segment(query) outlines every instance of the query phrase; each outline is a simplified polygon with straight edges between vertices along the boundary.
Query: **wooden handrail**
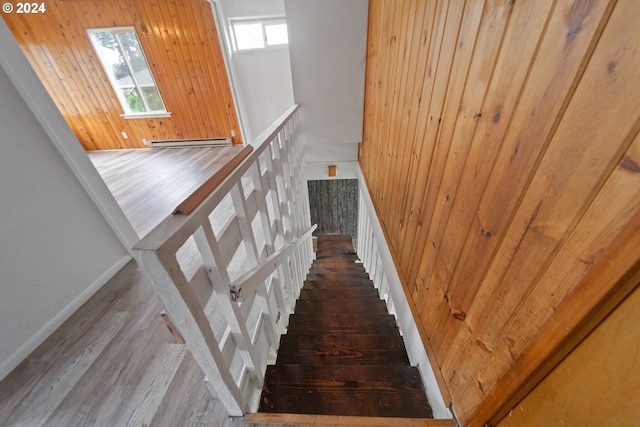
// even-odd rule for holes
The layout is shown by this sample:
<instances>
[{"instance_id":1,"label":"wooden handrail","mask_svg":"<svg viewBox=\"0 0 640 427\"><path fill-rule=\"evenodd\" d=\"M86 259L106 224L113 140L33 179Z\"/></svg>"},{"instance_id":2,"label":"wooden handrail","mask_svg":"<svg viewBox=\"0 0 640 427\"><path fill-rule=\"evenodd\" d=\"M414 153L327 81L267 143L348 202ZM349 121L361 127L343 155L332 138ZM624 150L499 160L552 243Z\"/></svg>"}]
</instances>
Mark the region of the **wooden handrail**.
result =
<instances>
[{"instance_id":1,"label":"wooden handrail","mask_svg":"<svg viewBox=\"0 0 640 427\"><path fill-rule=\"evenodd\" d=\"M229 175L188 215L170 215L137 243L133 249L146 250L157 250L167 243L172 242L172 247L179 248L189 236L178 232L183 227L192 227L206 215L206 211L212 211L230 191L237 181L259 157L289 121L299 108L297 104L288 109L255 139L253 151Z\"/></svg>"}]
</instances>

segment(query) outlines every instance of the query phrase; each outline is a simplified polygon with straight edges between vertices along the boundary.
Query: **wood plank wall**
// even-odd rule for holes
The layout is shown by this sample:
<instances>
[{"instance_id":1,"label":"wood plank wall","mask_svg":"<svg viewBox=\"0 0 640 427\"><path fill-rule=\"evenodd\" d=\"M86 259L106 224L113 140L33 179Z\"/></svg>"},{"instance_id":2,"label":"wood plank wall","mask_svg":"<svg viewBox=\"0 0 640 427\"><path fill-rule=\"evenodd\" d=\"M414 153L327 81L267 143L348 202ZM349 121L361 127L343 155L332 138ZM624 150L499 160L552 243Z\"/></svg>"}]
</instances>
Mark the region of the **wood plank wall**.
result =
<instances>
[{"instance_id":1,"label":"wood plank wall","mask_svg":"<svg viewBox=\"0 0 640 427\"><path fill-rule=\"evenodd\" d=\"M634 266L640 254L640 119L640 2L607 0L514 1L510 0L370 0L364 134L359 161L430 356L440 368L440 384L450 396L463 425L478 426L507 412L560 347L571 341L573 331L616 290L622 276Z\"/></svg>"},{"instance_id":2,"label":"wood plank wall","mask_svg":"<svg viewBox=\"0 0 640 427\"><path fill-rule=\"evenodd\" d=\"M168 2L157 0L76 0L46 2L46 12L41 14L1 14L68 123L86 150L129 148L144 148L143 140L219 137L230 137L232 129L237 134L233 142L241 145L240 131L212 12L210 4L205 0L179 0ZM112 26L134 26L168 111L172 113L171 118L137 119L123 119L123 111L87 35L86 29ZM126 132L128 139L124 138L121 132Z\"/></svg>"}]
</instances>

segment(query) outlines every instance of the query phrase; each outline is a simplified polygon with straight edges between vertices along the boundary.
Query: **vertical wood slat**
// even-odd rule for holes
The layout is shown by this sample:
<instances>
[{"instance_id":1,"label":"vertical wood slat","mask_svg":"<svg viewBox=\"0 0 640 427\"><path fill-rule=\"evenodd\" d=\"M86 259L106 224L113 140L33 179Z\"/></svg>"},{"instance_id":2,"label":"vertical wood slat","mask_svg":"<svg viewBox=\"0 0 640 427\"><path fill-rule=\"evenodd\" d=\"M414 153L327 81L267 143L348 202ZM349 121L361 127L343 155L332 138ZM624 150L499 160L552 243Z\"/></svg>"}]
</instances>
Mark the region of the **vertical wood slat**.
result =
<instances>
[{"instance_id":1,"label":"vertical wood slat","mask_svg":"<svg viewBox=\"0 0 640 427\"><path fill-rule=\"evenodd\" d=\"M420 330L444 387L448 388L460 421L481 425L508 403L537 363L542 364L556 347L539 344L557 310L575 310L564 302L570 289L579 293L586 285L577 274L560 281L564 264L587 274L598 262L600 252L592 252L587 264L575 261L587 252L590 232L583 224L620 166L640 128L637 92L639 63L635 54L640 38L628 31L640 16L637 3L611 1L589 2L562 0L542 4L501 0L471 1L425 1L416 14L412 0L370 0L364 128L358 160ZM640 207L612 203L613 212L592 217L591 229L616 234ZM377 275L367 236L359 235L364 264ZM624 201L635 191L629 186L618 197ZM601 293L591 304L606 304ZM602 240L600 249L604 252L611 241ZM619 218L619 225L609 221L609 215ZM527 352L537 347L537 360ZM551 289L561 281L563 291Z\"/></svg>"},{"instance_id":2,"label":"vertical wood slat","mask_svg":"<svg viewBox=\"0 0 640 427\"><path fill-rule=\"evenodd\" d=\"M146 148L142 140L219 137L231 135L231 131L235 131L234 144L242 143L237 119L211 6L208 2L197 0L180 0L169 3L134 0L117 0L109 3L108 8L96 0L78 2L53 2L47 5L47 12L42 14L4 14L3 17L56 104L85 149ZM169 118L141 119L124 119L122 109L86 33L86 29L133 25L135 29L167 109L173 116ZM127 140L121 133L127 132Z\"/></svg>"}]
</instances>

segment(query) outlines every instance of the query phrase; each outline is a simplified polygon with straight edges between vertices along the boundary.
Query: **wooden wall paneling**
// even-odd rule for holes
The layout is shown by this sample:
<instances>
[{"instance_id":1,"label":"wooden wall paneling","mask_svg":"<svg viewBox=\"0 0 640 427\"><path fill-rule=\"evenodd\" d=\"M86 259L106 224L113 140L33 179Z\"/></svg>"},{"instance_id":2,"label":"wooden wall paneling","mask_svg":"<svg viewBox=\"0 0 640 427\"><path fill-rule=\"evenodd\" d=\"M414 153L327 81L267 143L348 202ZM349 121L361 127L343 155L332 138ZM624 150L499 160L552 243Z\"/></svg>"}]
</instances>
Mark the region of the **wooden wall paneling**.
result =
<instances>
[{"instance_id":1,"label":"wooden wall paneling","mask_svg":"<svg viewBox=\"0 0 640 427\"><path fill-rule=\"evenodd\" d=\"M94 27L83 27L76 24L90 16L99 16L100 12L97 6L91 3L85 5L89 8L85 11L80 10L76 4L66 5L56 2L55 15L47 18L48 22L43 23L42 28L50 31L49 40L58 40L60 48L51 58L51 62L59 62L62 66L64 77L57 89L61 92L71 92L69 104L77 104L81 106L79 114L71 119L73 123L79 120L82 124L82 132L87 140L91 141L91 149L98 149L103 145L109 148L114 148L113 141L123 140L123 148L132 148L136 146L123 138L118 130L108 124L110 119L109 112L120 110L120 105L112 89L107 76L88 38L86 29ZM64 23L66 29L61 32L53 23ZM65 80L76 80L76 85ZM79 64L87 64L78 68ZM72 49L68 47L77 47Z\"/></svg>"},{"instance_id":2,"label":"wooden wall paneling","mask_svg":"<svg viewBox=\"0 0 640 427\"><path fill-rule=\"evenodd\" d=\"M388 111L391 118L388 127L386 141L393 141L397 143L386 143L390 150L390 157L391 161L385 175L385 188L397 188L401 167L402 151L407 142L401 138L402 128L402 119L404 112L404 100L410 66L409 65L412 52L410 48L413 36L413 28L416 15L417 4L409 0L404 0L401 10L402 22L398 29L399 34L396 46L397 55L394 62L399 65L399 72L395 72L395 82L393 86L393 101ZM396 211L396 203L398 191L390 191L387 205L391 208L389 214L392 224ZM391 247L397 247L397 240L391 238Z\"/></svg>"},{"instance_id":3,"label":"wooden wall paneling","mask_svg":"<svg viewBox=\"0 0 640 427\"><path fill-rule=\"evenodd\" d=\"M587 314L601 303L606 288L583 311L569 304L590 285L587 279L621 236L638 213L635 184L613 177L639 168L630 147L640 128L639 60L634 56L640 36L633 23L640 18L639 5L606 0L599 2L564 0L535 4L505 0L425 2L423 19L406 19L407 4L371 0L367 65L364 136L359 160L375 206L431 358L434 354L461 420L479 426L515 400L531 376L551 361L558 346L544 345L547 330L560 342L571 331L558 329L553 319L568 318L566 312ZM604 198L606 193L617 194L616 202ZM603 279L614 286L616 273ZM614 212L604 213L606 203L614 205ZM432 117L442 120L432 127ZM388 43L395 35L397 46ZM638 236L633 226L629 236Z\"/></svg>"},{"instance_id":4,"label":"wooden wall paneling","mask_svg":"<svg viewBox=\"0 0 640 427\"><path fill-rule=\"evenodd\" d=\"M388 41L386 68L386 75L390 77L383 81L383 91L384 97L382 106L387 110L389 115L392 115L393 96L394 98L393 89L395 81L394 76L394 70L399 69L396 62L399 49L398 46L398 36L403 19L402 6L407 3L401 0L394 10L393 19L389 21ZM380 138L380 164L387 166L391 157L392 144L384 143L384 141L388 141L389 135L390 121L381 121L379 134ZM388 213L388 205L384 191L380 201L381 216L386 217ZM388 178L386 174L379 174L379 185L382 190L387 187Z\"/></svg>"},{"instance_id":5,"label":"wooden wall paneling","mask_svg":"<svg viewBox=\"0 0 640 427\"><path fill-rule=\"evenodd\" d=\"M221 91L219 85L212 83L215 81L225 81L227 78L226 70L222 64L213 60L212 52L208 51L203 52L206 59L203 65L207 74L210 78L212 88L212 92L215 96L220 98L224 107L215 112L215 121L222 123L230 120L235 113L229 92ZM196 19L195 23L198 28L198 34L209 34L210 37L218 39L218 35L215 26L206 25L202 22ZM206 9L211 13L209 3L203 2L199 4L199 13L207 13ZM222 49L217 43L214 47L215 54L222 59ZM235 141L239 141L239 134L238 129L234 129L238 136L232 138Z\"/></svg>"},{"instance_id":6,"label":"wooden wall paneling","mask_svg":"<svg viewBox=\"0 0 640 427\"><path fill-rule=\"evenodd\" d=\"M535 61L519 103L521 107L516 109L503 143L477 209L473 209L475 216L464 247L459 259L472 261L458 264L451 279L451 298L458 312L466 312L475 294L469 290L481 281L492 258L504 235L505 228L510 224L515 207L519 205L543 155L566 109L602 29L610 13L614 2L596 4L580 24L582 30L567 43L567 36L570 32L570 23L564 18L571 15L572 1L563 1L557 5L539 49L545 55Z\"/></svg>"},{"instance_id":7,"label":"wooden wall paneling","mask_svg":"<svg viewBox=\"0 0 640 427\"><path fill-rule=\"evenodd\" d=\"M456 52L449 82L466 82L471 62L476 39L479 30L485 2L469 2L465 8L456 48ZM442 115L442 123L438 137L439 157L434 163L431 173L430 184L429 188L437 188L440 184L445 163L448 154L456 124L465 85L461 84L449 84ZM424 287L415 282L411 282L409 286L413 286L413 299L420 308L423 304L423 295Z\"/></svg>"},{"instance_id":8,"label":"wooden wall paneling","mask_svg":"<svg viewBox=\"0 0 640 427\"><path fill-rule=\"evenodd\" d=\"M442 115L445 103L445 99L455 52L458 45L459 31L463 14L464 1L455 1L450 4L439 58L432 90L428 117L424 117L426 121L426 131L422 145L432 146L430 158L423 161L429 161L429 166L425 169L424 181L427 189L434 187L434 180L437 180L442 164L439 160L446 157L450 146L446 143L441 143L438 139L442 129ZM415 294L415 279L409 278L410 289ZM426 216L421 219L421 225L431 224L431 217L425 222ZM415 256L411 255L411 261L415 263ZM425 194L425 189L421 189L421 194ZM418 227L422 227L419 222Z\"/></svg>"},{"instance_id":9,"label":"wooden wall paneling","mask_svg":"<svg viewBox=\"0 0 640 427\"><path fill-rule=\"evenodd\" d=\"M416 18L410 31L414 34L409 53L410 57L409 70L406 79L407 84L404 95L402 120L400 124L401 130L399 138L401 145L400 159L396 161L399 165L399 174L396 184L396 190L393 194L394 200L394 213L397 217L392 220L393 224L397 225L397 229L390 235L394 236L396 246L401 247L404 241L403 227L408 186L406 185L413 158L413 153L415 149L414 132L416 128L415 124L420 106L421 100L420 81L424 75L428 50L429 31L431 28L428 24L432 19L434 9L427 6L428 2L419 2L418 9L415 14ZM397 189L397 183L403 184ZM398 208L400 211L398 217Z\"/></svg>"},{"instance_id":10,"label":"wooden wall paneling","mask_svg":"<svg viewBox=\"0 0 640 427\"><path fill-rule=\"evenodd\" d=\"M226 118L233 125L232 129L234 129L236 133L236 137L232 137L235 144L241 144L243 138L240 131L232 94L230 90L223 90L224 86L220 83L220 92L224 101ZM223 61L213 60L216 57L223 58L222 46L218 43L213 44L213 51L215 54L212 59L208 63L210 67L216 72L211 74L217 76L216 82L225 82L226 86L230 85L226 67ZM215 25L215 20L210 20L206 26L205 31L210 33L215 40L219 40L218 30ZM207 1L206 6L211 14L211 6Z\"/></svg>"},{"instance_id":11,"label":"wooden wall paneling","mask_svg":"<svg viewBox=\"0 0 640 427\"><path fill-rule=\"evenodd\" d=\"M429 104L428 114L423 117L426 127L422 142L423 146L427 145L431 147L431 159L437 150L436 136L440 128L442 107L446 90L452 59L455 52L455 48L464 2L450 2L446 11L446 16L441 38L438 42L437 50L433 52L432 61L428 63L427 78L432 84L428 98ZM389 218L389 232L391 236L397 236L398 223L402 214L402 206L392 205L392 214ZM425 163L421 169L431 170L432 161L430 166L424 169ZM404 141L397 141L392 145L400 144ZM422 96L426 95L423 88ZM392 243L395 237L391 237Z\"/></svg>"},{"instance_id":12,"label":"wooden wall paneling","mask_svg":"<svg viewBox=\"0 0 640 427\"><path fill-rule=\"evenodd\" d=\"M199 53L197 47L200 43L200 35L198 31L191 31L185 32L184 29L189 28L198 29L194 24L193 14L200 15L195 3L187 4L182 4L174 4L169 7L169 12L178 14L178 8L189 8L191 13L186 16L182 16L180 20L173 20L172 22L176 28L176 33L182 32L184 34L181 48L188 52L188 60L184 63L189 71L195 78L189 79L189 95L191 96L197 92L205 90L211 93L216 97L219 97L215 87L205 80L206 69L201 66L201 60L204 56L204 53ZM192 114L195 124L199 126L206 126L207 122L211 120L215 122L219 121L218 117L219 111L207 118L206 112L202 110L203 105L192 103Z\"/></svg>"},{"instance_id":13,"label":"wooden wall paneling","mask_svg":"<svg viewBox=\"0 0 640 427\"><path fill-rule=\"evenodd\" d=\"M14 34L21 45L29 43L29 37L33 38L33 43L32 48L35 55L42 59L33 67L41 76L44 75L50 76L49 80L52 84L49 88L50 93L57 97L62 99L63 105L66 105L69 110L62 113L67 118L80 116L84 110L77 108L72 101L74 97L81 98L81 95L73 88L67 91L62 88L63 83L68 79L63 70L69 67L69 65L62 66L55 59L61 53L60 43L47 43L47 40L56 40L55 34L53 34L50 27L44 24L45 14L32 16L33 19L27 20L17 21L15 27ZM59 16L56 3L55 7L51 8L50 13L55 16ZM83 120L83 130L87 127Z\"/></svg>"},{"instance_id":14,"label":"wooden wall paneling","mask_svg":"<svg viewBox=\"0 0 640 427\"><path fill-rule=\"evenodd\" d=\"M437 153L441 160L447 156L456 119L472 53L474 44L483 10L484 2L475 1L467 4L464 10L456 47L444 105L441 117L442 121L437 138ZM410 216L414 217L419 214L408 207L409 197L405 192L401 206L402 217L398 222L400 247L411 247L413 243L413 234L406 231L409 230ZM438 185L444 162L435 159L429 172L431 179L426 180L431 186ZM400 260L401 264L407 266L410 258L413 254L402 253L404 258ZM402 182L412 182L411 175L406 167L408 175L404 175ZM413 289L413 297L416 298L418 289ZM409 123L415 129L416 123Z\"/></svg>"},{"instance_id":15,"label":"wooden wall paneling","mask_svg":"<svg viewBox=\"0 0 640 427\"><path fill-rule=\"evenodd\" d=\"M147 2L138 0L115 0L106 6L96 0L78 2L53 2L46 14L25 16L14 14L3 16L69 124L86 149L133 148L144 148L143 139L193 138L230 136L231 130L236 130L235 144L242 141L210 4L200 0L182 0L176 3ZM86 33L87 28L134 26L165 104L172 118L123 119L121 107ZM128 133L129 139L123 139L122 131Z\"/></svg>"},{"instance_id":16,"label":"wooden wall paneling","mask_svg":"<svg viewBox=\"0 0 640 427\"><path fill-rule=\"evenodd\" d=\"M436 8L429 41L425 67L422 82L418 81L417 85L420 94L419 103L419 108L417 112L416 126L413 138L413 148L412 152L414 157L410 163L409 177L415 175L416 179L402 184L406 186L407 195L422 191L427 184L426 177L429 172L434 149L433 141L427 140L428 129L436 125L433 120L433 111L437 106L439 99L433 95L435 78L442 78L442 71L438 74L439 55L441 54L444 36L446 30L447 18L450 2L436 2ZM391 225L388 218L383 218L389 233ZM401 264L405 258L403 253L399 257ZM416 222L419 212L416 210ZM382 116L386 113L381 111ZM456 12L454 7L452 13Z\"/></svg>"},{"instance_id":17,"label":"wooden wall paneling","mask_svg":"<svg viewBox=\"0 0 640 427\"><path fill-rule=\"evenodd\" d=\"M535 4L520 2L514 5L490 82L478 117L476 130L471 139L466 158L458 175L457 188L447 203L442 204L441 222L435 224L429 237L437 245L437 253L430 263L421 265L420 274L430 278L427 283L437 283L447 297L441 300L426 319L431 329L439 331L432 341L435 350L445 352L465 318L466 312L461 310L453 298L455 289L450 287L451 276L457 266L460 253L486 183L494 167L495 159L503 141L530 69L530 64L534 61L539 41L553 8L551 3ZM457 387L456 381L466 381L459 369L448 370L444 360L442 367L451 382L452 389ZM460 293L474 294L473 283L465 283ZM488 238L493 234L488 231ZM479 342L480 347L485 343Z\"/></svg>"},{"instance_id":18,"label":"wooden wall paneling","mask_svg":"<svg viewBox=\"0 0 640 427\"><path fill-rule=\"evenodd\" d=\"M159 66L166 67L165 76L165 84L171 82L173 89L173 98L168 100L178 107L171 112L177 119L182 121L187 128L184 130L176 130L176 134L178 138L186 138L186 129L193 127L194 111L189 110L190 100L192 93L187 86L194 77L189 75L189 71L186 67L186 62L181 55L168 57L166 61L160 61ZM160 40L162 41L162 49L166 52L179 51L182 47L179 39L182 35L181 27L174 25L179 15L175 9L170 12L167 7L173 7L173 2L171 5L158 2L154 4L147 4L147 16L156 16L152 19L159 27Z\"/></svg>"},{"instance_id":19,"label":"wooden wall paneling","mask_svg":"<svg viewBox=\"0 0 640 427\"><path fill-rule=\"evenodd\" d=\"M419 225L417 221L409 224L409 228L415 230L414 237L409 254L414 254L406 267L408 274L408 285L411 289L415 284L429 289L429 292L439 292L438 301L443 301L445 296L441 289L427 282L440 242L440 237L446 217L447 206L455 195L470 143L481 115L482 106L499 50L504 34L512 7L504 2L487 3L484 10L476 45L454 130L450 147L445 157L439 158L439 162L445 164L441 167L442 173L439 179L412 196L414 207L426 221ZM430 306L424 312L431 313ZM418 179L424 179L418 175Z\"/></svg>"},{"instance_id":20,"label":"wooden wall paneling","mask_svg":"<svg viewBox=\"0 0 640 427\"><path fill-rule=\"evenodd\" d=\"M625 53L634 49L640 34L622 33L616 29L629 27L628 15L636 18L640 15L627 8L613 14L560 124L495 257L465 319L466 326L459 329L455 340L448 344L452 354L443 368L457 369L456 379L452 379L452 387L466 385L461 379L469 379L476 366L487 358L496 345L515 315L548 271L548 267L563 250L567 241L638 132L639 127L640 93L629 92L628 88L640 86L640 75L636 72L640 66L640 59ZM605 111L591 108L595 103L609 106ZM464 348L464 356L455 353ZM606 145L593 141L609 141ZM624 98L626 103L614 102ZM469 345L472 341L482 345Z\"/></svg>"},{"instance_id":21,"label":"wooden wall paneling","mask_svg":"<svg viewBox=\"0 0 640 427\"><path fill-rule=\"evenodd\" d=\"M145 50L150 49L150 58L162 58L172 50L169 30L159 14L161 6L159 2L142 2L138 8L137 27L146 42L141 41ZM180 112L187 108L186 98L178 83L180 79L179 69L175 67L173 61L153 60L153 65L156 79L167 110L172 112L174 118L181 121ZM172 134L176 138L186 138L181 128L173 125L174 121L151 120L141 121L136 121L141 126L146 126L153 128L157 139L169 139ZM158 24L151 25L152 21Z\"/></svg>"},{"instance_id":22,"label":"wooden wall paneling","mask_svg":"<svg viewBox=\"0 0 640 427\"><path fill-rule=\"evenodd\" d=\"M182 120L188 129L194 126L193 120L198 109L194 108L191 112L187 110L192 91L190 91L188 86L195 76L190 76L186 65L187 61L181 56L173 56L167 61L160 62L160 64L169 67L166 74L167 80L171 79L171 82L174 87L174 96L173 103L180 106L172 114L176 115L178 119ZM155 17L154 21L159 24L163 34L162 41L165 52L181 51L183 47L180 38L183 37L181 26L175 26L179 16L174 3L161 5L158 0L155 4L147 6L149 15L155 13ZM178 137L185 138L185 133L177 130ZM189 113L182 116L187 111Z\"/></svg>"},{"instance_id":23,"label":"wooden wall paneling","mask_svg":"<svg viewBox=\"0 0 640 427\"><path fill-rule=\"evenodd\" d=\"M365 88L370 87L378 87L379 72L378 72L380 60L382 43L380 43L380 36L383 18L383 14L380 1L371 0L369 6L366 59L365 76ZM376 101L379 91L375 91L369 98L369 102L364 103L363 110L363 122L370 123L369 127L363 126L363 132L362 141L359 145L358 150L358 159L361 165L363 172L372 177L375 175L372 173L374 160L372 151L364 148L375 146L375 141L372 137L375 118L374 114L375 110Z\"/></svg>"},{"instance_id":24,"label":"wooden wall paneling","mask_svg":"<svg viewBox=\"0 0 640 427\"><path fill-rule=\"evenodd\" d=\"M452 342L461 327L466 327L463 317L467 314L485 275L487 267L504 238L506 228L511 223L512 213L524 196L524 192L535 172L540 154L544 152L572 95L576 84L586 63L585 54L591 50L599 35L598 29L603 21L603 13L610 9L606 3L601 3L590 11L590 18L586 23L583 18L581 34L572 37L571 43L566 42L570 23L565 20L571 8L569 1L559 4L554 12L539 50L546 54L533 63L533 69L518 103L522 106L515 111L493 170L478 205L473 204L476 200L465 198L470 207L464 207L469 213L466 218L460 219L461 215L453 216L450 222L455 224L472 222L468 231L464 251L458 253L456 260L465 260L456 265L456 269L452 271L448 295L448 307L440 312L440 318L435 327L445 329L439 344ZM451 327L443 326L443 321ZM450 239L459 244L463 242Z\"/></svg>"},{"instance_id":25,"label":"wooden wall paneling","mask_svg":"<svg viewBox=\"0 0 640 427\"><path fill-rule=\"evenodd\" d=\"M497 345L491 357L484 362L474 381L470 383L461 400L463 408L468 398L479 391L480 383L484 391L483 400L489 397L493 405L505 399L502 383L516 380L522 382L535 371L540 358L544 358L549 349L559 346L573 337L568 333L578 328L585 319L590 320L601 305L610 298L608 294L620 284L628 287L622 291L627 292L637 285L637 280L629 287L621 282L626 272L632 270L638 261L637 244L631 236L637 236L640 229L640 170L637 166L640 162L640 135L636 135L635 140L602 187L598 194L545 273L518 312ZM593 267L605 264L613 272L612 277L593 277ZM487 418L489 410L485 409L475 418ZM517 361L518 370L509 374L509 368ZM534 350L537 346L545 352ZM572 345L579 344L577 338ZM622 244L615 242L625 240Z\"/></svg>"}]
</instances>

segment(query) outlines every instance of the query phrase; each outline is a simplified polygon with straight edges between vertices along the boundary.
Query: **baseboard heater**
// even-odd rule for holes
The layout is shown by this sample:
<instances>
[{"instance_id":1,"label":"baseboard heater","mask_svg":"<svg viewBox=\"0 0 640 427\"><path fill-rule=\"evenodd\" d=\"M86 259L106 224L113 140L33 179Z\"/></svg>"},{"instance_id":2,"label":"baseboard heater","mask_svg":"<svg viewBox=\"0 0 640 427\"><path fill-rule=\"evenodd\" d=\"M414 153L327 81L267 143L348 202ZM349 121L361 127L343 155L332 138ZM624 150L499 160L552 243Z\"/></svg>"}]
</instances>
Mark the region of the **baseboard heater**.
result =
<instances>
[{"instance_id":1,"label":"baseboard heater","mask_svg":"<svg viewBox=\"0 0 640 427\"><path fill-rule=\"evenodd\" d=\"M185 147L208 146L232 146L232 139L229 137L224 137L222 138L213 138L191 139L156 140L146 141L147 145L157 148L164 147Z\"/></svg>"}]
</instances>

